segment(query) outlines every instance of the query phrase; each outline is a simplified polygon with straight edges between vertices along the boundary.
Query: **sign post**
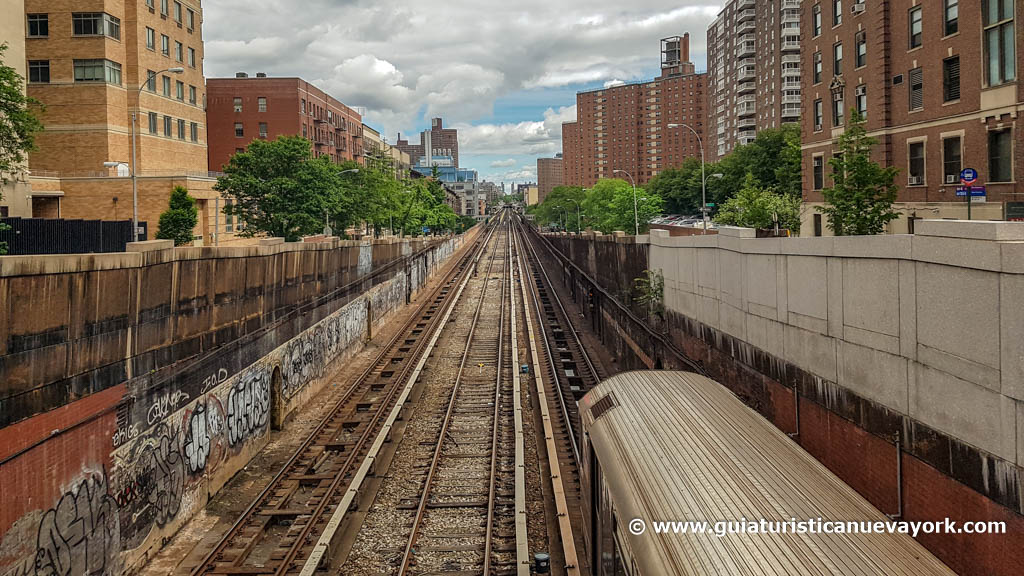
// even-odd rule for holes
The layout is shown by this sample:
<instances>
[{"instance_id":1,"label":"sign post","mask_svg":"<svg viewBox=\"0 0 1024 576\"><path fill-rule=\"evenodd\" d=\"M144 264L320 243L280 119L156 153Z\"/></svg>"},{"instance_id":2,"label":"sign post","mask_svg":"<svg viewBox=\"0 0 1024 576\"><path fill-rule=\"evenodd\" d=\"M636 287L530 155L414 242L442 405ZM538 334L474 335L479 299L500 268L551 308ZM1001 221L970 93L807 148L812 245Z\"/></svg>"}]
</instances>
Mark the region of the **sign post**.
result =
<instances>
[{"instance_id":1,"label":"sign post","mask_svg":"<svg viewBox=\"0 0 1024 576\"><path fill-rule=\"evenodd\" d=\"M970 168L964 168L960 174L960 180L963 187L972 187L977 180L978 176L977 170ZM971 221L971 210L973 190L969 189L965 193L967 205L967 219ZM957 195L961 195L960 193L962 189L958 189ZM984 188L982 188L982 195L984 195Z\"/></svg>"}]
</instances>

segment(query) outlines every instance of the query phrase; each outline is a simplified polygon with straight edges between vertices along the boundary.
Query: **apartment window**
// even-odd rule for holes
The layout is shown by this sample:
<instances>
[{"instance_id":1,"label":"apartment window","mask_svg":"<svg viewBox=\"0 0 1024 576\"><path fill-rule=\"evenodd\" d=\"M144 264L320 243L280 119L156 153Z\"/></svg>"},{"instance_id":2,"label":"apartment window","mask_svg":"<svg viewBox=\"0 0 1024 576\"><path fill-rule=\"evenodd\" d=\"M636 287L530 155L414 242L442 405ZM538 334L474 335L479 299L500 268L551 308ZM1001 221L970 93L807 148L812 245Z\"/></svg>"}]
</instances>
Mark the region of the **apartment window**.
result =
<instances>
[{"instance_id":1,"label":"apartment window","mask_svg":"<svg viewBox=\"0 0 1024 576\"><path fill-rule=\"evenodd\" d=\"M164 116L164 137L172 137L172 126L173 122L172 118L168 116Z\"/></svg>"},{"instance_id":2,"label":"apartment window","mask_svg":"<svg viewBox=\"0 0 1024 576\"><path fill-rule=\"evenodd\" d=\"M816 84L821 82L822 70L823 67L822 62L822 56L820 52L815 52L813 56L813 83Z\"/></svg>"},{"instance_id":3,"label":"apartment window","mask_svg":"<svg viewBox=\"0 0 1024 576\"><path fill-rule=\"evenodd\" d=\"M1007 130L989 131L989 181L994 182L1008 182L1012 181L1012 162L1013 154L1012 149L1011 130Z\"/></svg>"},{"instance_id":4,"label":"apartment window","mask_svg":"<svg viewBox=\"0 0 1024 576\"><path fill-rule=\"evenodd\" d=\"M858 112L862 118L867 118L867 106L866 85L858 85L855 90L855 105Z\"/></svg>"},{"instance_id":5,"label":"apartment window","mask_svg":"<svg viewBox=\"0 0 1024 576\"><path fill-rule=\"evenodd\" d=\"M178 137L181 141L186 139L186 121L183 119L179 119L177 123L178 123Z\"/></svg>"},{"instance_id":6,"label":"apartment window","mask_svg":"<svg viewBox=\"0 0 1024 576\"><path fill-rule=\"evenodd\" d=\"M179 63L184 61L184 55L183 44L179 42L175 42L175 51L176 59Z\"/></svg>"},{"instance_id":7,"label":"apartment window","mask_svg":"<svg viewBox=\"0 0 1024 576\"><path fill-rule=\"evenodd\" d=\"M169 98L171 95L171 81L169 77L162 77L162 81L163 95Z\"/></svg>"},{"instance_id":8,"label":"apartment window","mask_svg":"<svg viewBox=\"0 0 1024 576\"><path fill-rule=\"evenodd\" d=\"M833 94L833 126L840 126L844 124L845 119L844 96L841 91L838 91Z\"/></svg>"},{"instance_id":9,"label":"apartment window","mask_svg":"<svg viewBox=\"0 0 1024 576\"><path fill-rule=\"evenodd\" d=\"M859 68L866 65L867 46L866 37L866 32L861 30L855 37L855 67Z\"/></svg>"},{"instance_id":10,"label":"apartment window","mask_svg":"<svg viewBox=\"0 0 1024 576\"><path fill-rule=\"evenodd\" d=\"M842 43L838 43L834 45L833 56L834 54L834 75L838 76L842 75L843 51Z\"/></svg>"},{"instance_id":11,"label":"apartment window","mask_svg":"<svg viewBox=\"0 0 1024 576\"><path fill-rule=\"evenodd\" d=\"M189 85L189 103L193 105L197 104L197 90L195 86Z\"/></svg>"},{"instance_id":12,"label":"apartment window","mask_svg":"<svg viewBox=\"0 0 1024 576\"><path fill-rule=\"evenodd\" d=\"M160 5L160 12L162 16L167 16L168 14L168 0L161 0Z\"/></svg>"},{"instance_id":13,"label":"apartment window","mask_svg":"<svg viewBox=\"0 0 1024 576\"><path fill-rule=\"evenodd\" d=\"M960 99L960 61L959 56L954 56L943 60L943 88L944 102L956 101Z\"/></svg>"},{"instance_id":14,"label":"apartment window","mask_svg":"<svg viewBox=\"0 0 1024 576\"><path fill-rule=\"evenodd\" d=\"M153 9L155 6L155 0L146 0L145 3L148 8Z\"/></svg>"},{"instance_id":15,"label":"apartment window","mask_svg":"<svg viewBox=\"0 0 1024 576\"><path fill-rule=\"evenodd\" d=\"M909 10L909 34L910 50L922 46L922 6L918 6Z\"/></svg>"},{"instance_id":16,"label":"apartment window","mask_svg":"<svg viewBox=\"0 0 1024 576\"><path fill-rule=\"evenodd\" d=\"M76 36L107 36L114 39L120 39L120 19L104 13L76 13L72 15L73 25L73 34Z\"/></svg>"},{"instance_id":17,"label":"apartment window","mask_svg":"<svg viewBox=\"0 0 1024 576\"><path fill-rule=\"evenodd\" d=\"M268 124L262 121L259 125L259 137L265 140L268 136Z\"/></svg>"},{"instance_id":18,"label":"apartment window","mask_svg":"<svg viewBox=\"0 0 1024 576\"><path fill-rule=\"evenodd\" d=\"M161 51L164 56L170 56L170 41L169 37L165 35L161 35Z\"/></svg>"},{"instance_id":19,"label":"apartment window","mask_svg":"<svg viewBox=\"0 0 1024 576\"><path fill-rule=\"evenodd\" d=\"M989 86L996 86L1015 80L1014 9L1013 0L983 0L984 47L986 66L986 80Z\"/></svg>"},{"instance_id":20,"label":"apartment window","mask_svg":"<svg viewBox=\"0 0 1024 576\"><path fill-rule=\"evenodd\" d=\"M821 99L814 100L814 106L813 110L814 116L814 130L817 131L822 129L823 121L823 104Z\"/></svg>"},{"instance_id":21,"label":"apartment window","mask_svg":"<svg viewBox=\"0 0 1024 576\"><path fill-rule=\"evenodd\" d=\"M909 76L909 85L910 101L909 106L910 110L918 110L923 108L923 72L921 68L917 68L910 71Z\"/></svg>"},{"instance_id":22,"label":"apartment window","mask_svg":"<svg viewBox=\"0 0 1024 576\"><path fill-rule=\"evenodd\" d=\"M307 125L305 124L303 124L302 129L302 134L304 138L308 137L308 132Z\"/></svg>"},{"instance_id":23,"label":"apartment window","mask_svg":"<svg viewBox=\"0 0 1024 576\"><path fill-rule=\"evenodd\" d=\"M908 143L908 173L909 179L908 184L912 186L917 185L925 185L925 142L921 141Z\"/></svg>"},{"instance_id":24,"label":"apartment window","mask_svg":"<svg viewBox=\"0 0 1024 576\"><path fill-rule=\"evenodd\" d=\"M243 110L243 99L239 97L235 97L233 100L233 108L235 113L241 113Z\"/></svg>"},{"instance_id":25,"label":"apartment window","mask_svg":"<svg viewBox=\"0 0 1024 576\"><path fill-rule=\"evenodd\" d=\"M822 214L816 212L813 217L814 236L818 237L822 236L823 231L822 220Z\"/></svg>"},{"instance_id":26,"label":"apartment window","mask_svg":"<svg viewBox=\"0 0 1024 576\"><path fill-rule=\"evenodd\" d=\"M194 29L195 13L192 9L187 9L186 27L190 33Z\"/></svg>"},{"instance_id":27,"label":"apartment window","mask_svg":"<svg viewBox=\"0 0 1024 576\"><path fill-rule=\"evenodd\" d=\"M190 126L190 134L192 142L198 142L198 124L193 122Z\"/></svg>"},{"instance_id":28,"label":"apartment window","mask_svg":"<svg viewBox=\"0 0 1024 576\"><path fill-rule=\"evenodd\" d=\"M197 67L196 66L196 54L195 49L190 47L188 50L188 65L193 68Z\"/></svg>"},{"instance_id":29,"label":"apartment window","mask_svg":"<svg viewBox=\"0 0 1024 576\"><path fill-rule=\"evenodd\" d=\"M961 139L959 136L947 138L943 140L943 163L944 183L949 184L956 184L959 180L959 176L962 169L962 152Z\"/></svg>"},{"instance_id":30,"label":"apartment window","mask_svg":"<svg viewBox=\"0 0 1024 576\"><path fill-rule=\"evenodd\" d=\"M27 14L27 37L48 37L48 14Z\"/></svg>"},{"instance_id":31,"label":"apartment window","mask_svg":"<svg viewBox=\"0 0 1024 576\"><path fill-rule=\"evenodd\" d=\"M174 20L181 25L182 21L182 6L180 2L174 2L173 10Z\"/></svg>"},{"instance_id":32,"label":"apartment window","mask_svg":"<svg viewBox=\"0 0 1024 576\"><path fill-rule=\"evenodd\" d=\"M824 156L813 156L813 190L823 190L824 174Z\"/></svg>"},{"instance_id":33,"label":"apartment window","mask_svg":"<svg viewBox=\"0 0 1024 576\"><path fill-rule=\"evenodd\" d=\"M83 83L90 82L105 82L117 85L121 85L121 65L112 61L100 59L93 59L91 60L74 60L74 81Z\"/></svg>"},{"instance_id":34,"label":"apartment window","mask_svg":"<svg viewBox=\"0 0 1024 576\"><path fill-rule=\"evenodd\" d=\"M261 112L267 112L267 99L264 97L258 97L258 111Z\"/></svg>"},{"instance_id":35,"label":"apartment window","mask_svg":"<svg viewBox=\"0 0 1024 576\"><path fill-rule=\"evenodd\" d=\"M839 26L842 22L842 0L833 0L833 26Z\"/></svg>"},{"instance_id":36,"label":"apartment window","mask_svg":"<svg viewBox=\"0 0 1024 576\"><path fill-rule=\"evenodd\" d=\"M154 29L147 27L146 30L146 47L147 49L155 51L155 42L156 34Z\"/></svg>"},{"instance_id":37,"label":"apartment window","mask_svg":"<svg viewBox=\"0 0 1024 576\"><path fill-rule=\"evenodd\" d=\"M176 96L179 101L184 101L185 93L185 84L181 81L176 81Z\"/></svg>"},{"instance_id":38,"label":"apartment window","mask_svg":"<svg viewBox=\"0 0 1024 576\"><path fill-rule=\"evenodd\" d=\"M822 17L821 8L820 4L815 4L812 9L813 29L813 37L817 37L821 34L822 26Z\"/></svg>"},{"instance_id":39,"label":"apartment window","mask_svg":"<svg viewBox=\"0 0 1024 576\"><path fill-rule=\"evenodd\" d=\"M244 137L244 127L242 123L236 123L234 124L235 136L238 137Z\"/></svg>"},{"instance_id":40,"label":"apartment window","mask_svg":"<svg viewBox=\"0 0 1024 576\"><path fill-rule=\"evenodd\" d=\"M154 93L156 92L156 73L151 70L147 70L146 83L147 90Z\"/></svg>"},{"instance_id":41,"label":"apartment window","mask_svg":"<svg viewBox=\"0 0 1024 576\"><path fill-rule=\"evenodd\" d=\"M301 115L306 113L306 100L302 98L301 102L301 106L300 111Z\"/></svg>"},{"instance_id":42,"label":"apartment window","mask_svg":"<svg viewBox=\"0 0 1024 576\"><path fill-rule=\"evenodd\" d=\"M944 35L948 36L958 32L958 0L944 0Z\"/></svg>"},{"instance_id":43,"label":"apartment window","mask_svg":"<svg viewBox=\"0 0 1024 576\"><path fill-rule=\"evenodd\" d=\"M152 134L158 134L158 115L154 112L149 112L148 115L149 132Z\"/></svg>"},{"instance_id":44,"label":"apartment window","mask_svg":"<svg viewBox=\"0 0 1024 576\"><path fill-rule=\"evenodd\" d=\"M39 61L28 61L28 79L30 83L50 83L50 64L48 60L41 60Z\"/></svg>"}]
</instances>

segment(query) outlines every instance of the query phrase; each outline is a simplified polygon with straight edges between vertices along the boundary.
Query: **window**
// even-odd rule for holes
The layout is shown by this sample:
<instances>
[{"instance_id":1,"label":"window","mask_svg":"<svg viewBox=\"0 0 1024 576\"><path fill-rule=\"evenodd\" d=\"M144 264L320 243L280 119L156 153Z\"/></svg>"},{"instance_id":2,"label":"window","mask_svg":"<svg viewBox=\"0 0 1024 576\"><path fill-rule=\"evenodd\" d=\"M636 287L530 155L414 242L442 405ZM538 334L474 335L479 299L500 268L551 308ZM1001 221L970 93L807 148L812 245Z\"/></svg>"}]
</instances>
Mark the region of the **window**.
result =
<instances>
[{"instance_id":1,"label":"window","mask_svg":"<svg viewBox=\"0 0 1024 576\"><path fill-rule=\"evenodd\" d=\"M813 58L813 83L816 84L821 82L822 70L822 56L820 52L815 52Z\"/></svg>"},{"instance_id":2,"label":"window","mask_svg":"<svg viewBox=\"0 0 1024 576\"><path fill-rule=\"evenodd\" d=\"M195 86L189 85L189 103L193 105L197 105L197 90Z\"/></svg>"},{"instance_id":3,"label":"window","mask_svg":"<svg viewBox=\"0 0 1024 576\"><path fill-rule=\"evenodd\" d=\"M75 82L105 82L117 85L121 85L121 65L112 61L100 59L95 59L91 60L74 60L74 78Z\"/></svg>"},{"instance_id":4,"label":"window","mask_svg":"<svg viewBox=\"0 0 1024 576\"><path fill-rule=\"evenodd\" d=\"M867 118L867 106L866 85L858 85L855 90L855 104L858 112L862 118Z\"/></svg>"},{"instance_id":5,"label":"window","mask_svg":"<svg viewBox=\"0 0 1024 576\"><path fill-rule=\"evenodd\" d=\"M921 68L917 68L909 72L909 91L910 97L909 110L918 110L923 108L923 72Z\"/></svg>"},{"instance_id":6,"label":"window","mask_svg":"<svg viewBox=\"0 0 1024 576\"><path fill-rule=\"evenodd\" d=\"M244 137L244 127L242 123L235 123L234 126L235 132L235 136L238 137Z\"/></svg>"},{"instance_id":7,"label":"window","mask_svg":"<svg viewBox=\"0 0 1024 576\"><path fill-rule=\"evenodd\" d=\"M303 124L302 129L302 134L304 138L308 137L308 128L306 124Z\"/></svg>"},{"instance_id":8,"label":"window","mask_svg":"<svg viewBox=\"0 0 1024 576\"><path fill-rule=\"evenodd\" d=\"M956 101L960 99L960 61L959 56L954 56L943 60L943 92L944 102Z\"/></svg>"},{"instance_id":9,"label":"window","mask_svg":"<svg viewBox=\"0 0 1024 576\"><path fill-rule=\"evenodd\" d=\"M838 43L834 45L833 55L834 57L834 75L838 76L842 75L843 49L842 43Z\"/></svg>"},{"instance_id":10,"label":"window","mask_svg":"<svg viewBox=\"0 0 1024 576\"><path fill-rule=\"evenodd\" d=\"M233 108L235 113L241 113L243 110L243 99L239 97L235 97L233 100Z\"/></svg>"},{"instance_id":11,"label":"window","mask_svg":"<svg viewBox=\"0 0 1024 576\"><path fill-rule=\"evenodd\" d=\"M925 142L921 141L908 143L908 167L909 185L925 185Z\"/></svg>"},{"instance_id":12,"label":"window","mask_svg":"<svg viewBox=\"0 0 1024 576\"><path fill-rule=\"evenodd\" d=\"M824 175L824 160L823 156L815 156L813 159L813 190L819 190L823 189Z\"/></svg>"},{"instance_id":13,"label":"window","mask_svg":"<svg viewBox=\"0 0 1024 576\"><path fill-rule=\"evenodd\" d=\"M822 19L821 8L820 4L815 4L812 9L813 27L813 36L816 37L821 34L822 26Z\"/></svg>"},{"instance_id":14,"label":"window","mask_svg":"<svg viewBox=\"0 0 1024 576\"><path fill-rule=\"evenodd\" d=\"M181 81L176 81L176 96L179 101L184 101L185 93L185 84Z\"/></svg>"},{"instance_id":15,"label":"window","mask_svg":"<svg viewBox=\"0 0 1024 576\"><path fill-rule=\"evenodd\" d=\"M301 102L301 106L300 111L301 115L306 113L306 100L302 98Z\"/></svg>"},{"instance_id":16,"label":"window","mask_svg":"<svg viewBox=\"0 0 1024 576\"><path fill-rule=\"evenodd\" d=\"M153 9L155 6L155 0L146 0L146 5L148 8Z\"/></svg>"},{"instance_id":17,"label":"window","mask_svg":"<svg viewBox=\"0 0 1024 576\"><path fill-rule=\"evenodd\" d=\"M196 53L195 49L190 47L188 50L188 65L193 68L197 67L196 66Z\"/></svg>"},{"instance_id":18,"label":"window","mask_svg":"<svg viewBox=\"0 0 1024 576\"><path fill-rule=\"evenodd\" d=\"M821 99L814 100L814 119L815 131L821 130L823 122L823 105Z\"/></svg>"},{"instance_id":19,"label":"window","mask_svg":"<svg viewBox=\"0 0 1024 576\"><path fill-rule=\"evenodd\" d=\"M163 55L169 57L170 53L170 41L169 37L165 35L161 35L161 51Z\"/></svg>"},{"instance_id":20,"label":"window","mask_svg":"<svg viewBox=\"0 0 1024 576\"><path fill-rule=\"evenodd\" d=\"M28 61L28 79L30 83L50 83L50 64L48 60L42 60L40 61Z\"/></svg>"},{"instance_id":21,"label":"window","mask_svg":"<svg viewBox=\"0 0 1024 576\"><path fill-rule=\"evenodd\" d=\"M267 99L264 97L258 97L258 111L261 112L267 112Z\"/></svg>"},{"instance_id":22,"label":"window","mask_svg":"<svg viewBox=\"0 0 1024 576\"><path fill-rule=\"evenodd\" d=\"M192 142L198 142L198 124L193 122L190 126L190 134Z\"/></svg>"},{"instance_id":23,"label":"window","mask_svg":"<svg viewBox=\"0 0 1024 576\"><path fill-rule=\"evenodd\" d=\"M910 50L922 46L922 6L918 6L909 10L909 34Z\"/></svg>"},{"instance_id":24,"label":"window","mask_svg":"<svg viewBox=\"0 0 1024 576\"><path fill-rule=\"evenodd\" d=\"M175 57L178 62L184 62L184 57L183 44L179 42L175 42Z\"/></svg>"},{"instance_id":25,"label":"window","mask_svg":"<svg viewBox=\"0 0 1024 576\"><path fill-rule=\"evenodd\" d=\"M193 31L194 27L195 16L195 12L191 9L187 9L186 26L189 32Z\"/></svg>"},{"instance_id":26,"label":"window","mask_svg":"<svg viewBox=\"0 0 1024 576\"><path fill-rule=\"evenodd\" d=\"M833 26L839 26L842 22L842 0L833 0Z\"/></svg>"},{"instance_id":27,"label":"window","mask_svg":"<svg viewBox=\"0 0 1024 576\"><path fill-rule=\"evenodd\" d=\"M146 83L148 91L155 93L156 91L156 73L151 70L147 70Z\"/></svg>"},{"instance_id":28,"label":"window","mask_svg":"<svg viewBox=\"0 0 1024 576\"><path fill-rule=\"evenodd\" d=\"M162 16L166 17L168 14L168 0L161 0L160 5L160 12Z\"/></svg>"},{"instance_id":29,"label":"window","mask_svg":"<svg viewBox=\"0 0 1024 576\"><path fill-rule=\"evenodd\" d=\"M163 95L169 98L171 95L171 81L169 77L163 76L162 81Z\"/></svg>"},{"instance_id":30,"label":"window","mask_svg":"<svg viewBox=\"0 0 1024 576\"><path fill-rule=\"evenodd\" d=\"M943 140L943 163L944 183L949 184L956 184L959 180L959 176L962 169L962 149L960 137L951 137Z\"/></svg>"},{"instance_id":31,"label":"window","mask_svg":"<svg viewBox=\"0 0 1024 576\"><path fill-rule=\"evenodd\" d=\"M158 115L154 112L148 113L149 129L150 134L158 134Z\"/></svg>"},{"instance_id":32,"label":"window","mask_svg":"<svg viewBox=\"0 0 1024 576\"><path fill-rule=\"evenodd\" d=\"M48 14L27 14L27 37L48 37Z\"/></svg>"},{"instance_id":33,"label":"window","mask_svg":"<svg viewBox=\"0 0 1024 576\"><path fill-rule=\"evenodd\" d=\"M120 40L120 19L104 13L76 13L72 15L73 25L73 34L76 36L105 36Z\"/></svg>"},{"instance_id":34,"label":"window","mask_svg":"<svg viewBox=\"0 0 1024 576\"><path fill-rule=\"evenodd\" d=\"M1012 149L1011 130L1007 130L989 131L989 181L994 182L1008 182L1012 181Z\"/></svg>"},{"instance_id":35,"label":"window","mask_svg":"<svg viewBox=\"0 0 1024 576\"><path fill-rule=\"evenodd\" d=\"M944 0L944 35L948 36L958 32L958 0Z\"/></svg>"},{"instance_id":36,"label":"window","mask_svg":"<svg viewBox=\"0 0 1024 576\"><path fill-rule=\"evenodd\" d=\"M174 2L173 9L174 20L179 24L183 23L182 22L182 6L180 2Z\"/></svg>"},{"instance_id":37,"label":"window","mask_svg":"<svg viewBox=\"0 0 1024 576\"><path fill-rule=\"evenodd\" d=\"M150 50L155 51L155 38L156 34L154 29L147 27L146 30L146 48Z\"/></svg>"},{"instance_id":38,"label":"window","mask_svg":"<svg viewBox=\"0 0 1024 576\"><path fill-rule=\"evenodd\" d=\"M867 46L866 37L866 31L860 31L855 37L855 67L859 68L866 65Z\"/></svg>"},{"instance_id":39,"label":"window","mask_svg":"<svg viewBox=\"0 0 1024 576\"><path fill-rule=\"evenodd\" d=\"M988 86L1000 85L1015 80L1014 9L1013 0L983 0L984 51L985 55L986 79Z\"/></svg>"},{"instance_id":40,"label":"window","mask_svg":"<svg viewBox=\"0 0 1024 576\"><path fill-rule=\"evenodd\" d=\"M172 137L172 126L173 122L171 117L167 116L164 116L164 137Z\"/></svg>"},{"instance_id":41,"label":"window","mask_svg":"<svg viewBox=\"0 0 1024 576\"><path fill-rule=\"evenodd\" d=\"M186 139L186 121L183 119L178 119L178 137L181 141Z\"/></svg>"},{"instance_id":42,"label":"window","mask_svg":"<svg viewBox=\"0 0 1024 576\"><path fill-rule=\"evenodd\" d=\"M268 124L262 121L259 125L259 137L265 140L268 136Z\"/></svg>"},{"instance_id":43,"label":"window","mask_svg":"<svg viewBox=\"0 0 1024 576\"><path fill-rule=\"evenodd\" d=\"M844 95L841 91L838 91L833 94L833 126L842 126L845 120Z\"/></svg>"}]
</instances>

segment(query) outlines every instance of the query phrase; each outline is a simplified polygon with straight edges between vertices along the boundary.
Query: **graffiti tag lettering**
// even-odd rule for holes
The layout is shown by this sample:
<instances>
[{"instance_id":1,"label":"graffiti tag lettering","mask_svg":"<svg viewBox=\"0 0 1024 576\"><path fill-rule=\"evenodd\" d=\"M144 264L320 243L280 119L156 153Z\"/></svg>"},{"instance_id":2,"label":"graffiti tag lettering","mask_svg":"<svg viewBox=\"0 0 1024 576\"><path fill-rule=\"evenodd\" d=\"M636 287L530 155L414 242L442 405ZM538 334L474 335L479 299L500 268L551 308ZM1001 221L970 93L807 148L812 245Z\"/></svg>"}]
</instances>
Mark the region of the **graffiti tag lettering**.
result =
<instances>
[{"instance_id":1,"label":"graffiti tag lettering","mask_svg":"<svg viewBox=\"0 0 1024 576\"><path fill-rule=\"evenodd\" d=\"M44 515L38 530L35 569L35 576L97 576L117 573L116 565L120 542L119 519L115 501L107 492L107 481L105 475L98 474L83 481L61 497L56 506Z\"/></svg>"},{"instance_id":2,"label":"graffiti tag lettering","mask_svg":"<svg viewBox=\"0 0 1024 576\"><path fill-rule=\"evenodd\" d=\"M228 391L227 426L229 443L233 446L251 436L266 426L270 407L270 399L269 378L265 367L258 366L240 376L238 382Z\"/></svg>"}]
</instances>

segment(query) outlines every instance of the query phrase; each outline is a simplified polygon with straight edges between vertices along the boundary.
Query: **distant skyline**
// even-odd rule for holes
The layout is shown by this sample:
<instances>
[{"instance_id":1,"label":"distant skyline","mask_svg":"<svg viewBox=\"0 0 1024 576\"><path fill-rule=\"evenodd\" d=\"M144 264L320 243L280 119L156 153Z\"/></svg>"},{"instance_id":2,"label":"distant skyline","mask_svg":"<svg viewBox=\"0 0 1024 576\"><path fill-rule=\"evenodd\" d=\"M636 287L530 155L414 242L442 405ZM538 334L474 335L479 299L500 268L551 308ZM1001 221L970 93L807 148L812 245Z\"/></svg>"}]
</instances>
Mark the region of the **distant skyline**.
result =
<instances>
[{"instance_id":1,"label":"distant skyline","mask_svg":"<svg viewBox=\"0 0 1024 576\"><path fill-rule=\"evenodd\" d=\"M706 68L706 29L725 2L681 0L670 6L653 0L636 0L627 6L606 0L521 1L514 4L485 0L460 5L433 0L410 4L396 0L308 0L300 10L286 0L221 0L204 5L205 64L207 77L227 77L239 72L265 72L273 76L302 76L350 106L366 108L365 121L393 143L399 132L413 140L438 115L460 130L461 165L478 170L482 179L506 183L536 180L536 158L560 152L561 122L575 120L575 92L603 87L610 82L640 80L658 75L660 38L691 33L691 57L700 71Z\"/></svg>"}]
</instances>

